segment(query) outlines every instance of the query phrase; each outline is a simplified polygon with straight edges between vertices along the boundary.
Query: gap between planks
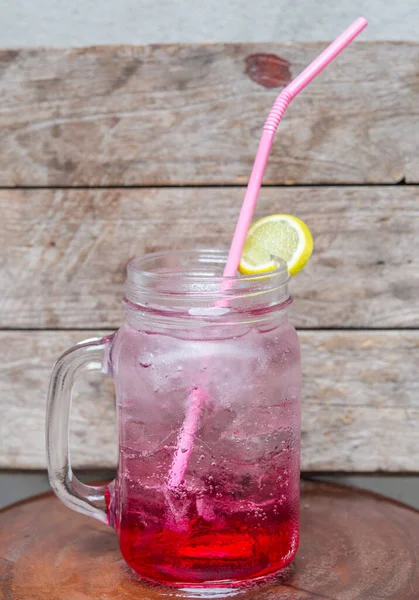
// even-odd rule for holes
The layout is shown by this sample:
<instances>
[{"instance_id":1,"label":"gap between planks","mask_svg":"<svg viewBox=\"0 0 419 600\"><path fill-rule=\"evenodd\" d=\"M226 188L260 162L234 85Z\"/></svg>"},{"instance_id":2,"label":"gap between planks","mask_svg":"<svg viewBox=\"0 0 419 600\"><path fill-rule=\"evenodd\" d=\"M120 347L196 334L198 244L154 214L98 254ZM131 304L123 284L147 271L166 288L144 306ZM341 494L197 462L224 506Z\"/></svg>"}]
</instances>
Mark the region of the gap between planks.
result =
<instances>
[{"instance_id":1,"label":"gap between planks","mask_svg":"<svg viewBox=\"0 0 419 600\"><path fill-rule=\"evenodd\" d=\"M84 185L80 186L60 185L47 186L43 185L39 186L34 185L20 186L0 186L0 191L17 190L29 191L34 190L112 190L135 189L152 189L156 188L161 189L194 189L198 188L213 189L223 188L234 189L246 189L246 185L222 183L218 184L214 183L208 184L184 184L180 183L167 185L166 184L124 185L96 185L90 186ZM406 183L404 176L400 181L392 183L338 183L288 184L263 183L263 188L300 188L304 189L313 188L357 188L355 187L370 188L384 187L393 188L399 186L418 187L419 183Z\"/></svg>"},{"instance_id":2,"label":"gap between planks","mask_svg":"<svg viewBox=\"0 0 419 600\"><path fill-rule=\"evenodd\" d=\"M371 332L373 333L397 331L403 331L414 332L419 331L418 327L411 326L381 327L373 328L375 327L309 327L299 326L294 329L303 332L357 332L357 331L365 333ZM61 332L81 332L86 331L108 333L119 329L106 326L103 327L67 327L52 328L36 327L0 327L0 332Z\"/></svg>"}]
</instances>

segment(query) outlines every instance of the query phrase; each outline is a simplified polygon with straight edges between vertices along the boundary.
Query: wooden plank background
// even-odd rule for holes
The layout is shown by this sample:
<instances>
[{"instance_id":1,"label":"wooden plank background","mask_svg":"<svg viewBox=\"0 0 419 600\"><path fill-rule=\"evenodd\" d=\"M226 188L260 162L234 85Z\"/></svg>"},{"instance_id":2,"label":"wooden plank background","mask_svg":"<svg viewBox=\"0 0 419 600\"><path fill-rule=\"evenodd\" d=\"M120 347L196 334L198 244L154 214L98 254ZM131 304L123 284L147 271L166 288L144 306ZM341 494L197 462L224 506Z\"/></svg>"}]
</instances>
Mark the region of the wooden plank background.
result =
<instances>
[{"instance_id":1,"label":"wooden plank background","mask_svg":"<svg viewBox=\"0 0 419 600\"><path fill-rule=\"evenodd\" d=\"M419 368L419 332L383 331L366 332L332 331L305 331L300 333L304 360L303 446L302 465L304 470L383 471L413 471L417 469L417 425L419 417L419 398L417 392L417 375ZM41 468L45 467L44 426L47 388L52 363L62 351L82 339L98 336L100 332L83 330L75 332L61 331L1 332L0 341L3 352L0 375L0 396L2 404L0 468ZM75 467L115 466L117 445L112 382L99 374L88 374L78 385L72 414L72 454Z\"/></svg>"},{"instance_id":2,"label":"wooden plank background","mask_svg":"<svg viewBox=\"0 0 419 600\"><path fill-rule=\"evenodd\" d=\"M0 52L0 127L1 133L0 186L84 186L246 184L263 123L278 90L264 87L285 84L325 48L323 43L293 44L254 44L178 45L135 47L105 47L74 49L16 49ZM352 44L290 107L273 148L264 183L387 183L419 181L418 136L418 43L359 43Z\"/></svg>"},{"instance_id":3,"label":"wooden plank background","mask_svg":"<svg viewBox=\"0 0 419 600\"><path fill-rule=\"evenodd\" d=\"M127 262L132 256L163 249L229 245L264 118L279 88L321 50L321 43L304 44L255 44L85 48L74 50L32 49L0 50L0 234L0 342L4 353L0 369L0 468L43 468L45 401L50 372L55 358L76 341L118 328L124 316L120 305ZM308 223L315 237L315 251L309 266L292 281L293 304L292 319L301 330L304 363L303 469L313 471L365 471L419 472L418 426L419 264L419 179L417 106L419 44L389 43L355 43L288 110L274 146L256 216L280 211L298 215ZM78 385L72 424L74 464L80 467L109 467L116 463L116 433L111 382L90 376Z\"/></svg>"},{"instance_id":4,"label":"wooden plank background","mask_svg":"<svg viewBox=\"0 0 419 600\"><path fill-rule=\"evenodd\" d=\"M2 265L0 327L39 328L117 328L123 317L121 303L126 264L130 257L156 250L204 247L228 247L244 192L243 188L183 188L153 189L84 190L0 190L0 212L3 224L3 239L7 248ZM394 187L366 187L265 188L260 195L256 216L279 212L297 214L308 223L315 239L315 252L308 266L290 284L294 295L293 320L298 327L322 328L347 327L357 328L414 327L419 325L419 271L418 267L419 239L419 187L401 186Z\"/></svg>"}]
</instances>

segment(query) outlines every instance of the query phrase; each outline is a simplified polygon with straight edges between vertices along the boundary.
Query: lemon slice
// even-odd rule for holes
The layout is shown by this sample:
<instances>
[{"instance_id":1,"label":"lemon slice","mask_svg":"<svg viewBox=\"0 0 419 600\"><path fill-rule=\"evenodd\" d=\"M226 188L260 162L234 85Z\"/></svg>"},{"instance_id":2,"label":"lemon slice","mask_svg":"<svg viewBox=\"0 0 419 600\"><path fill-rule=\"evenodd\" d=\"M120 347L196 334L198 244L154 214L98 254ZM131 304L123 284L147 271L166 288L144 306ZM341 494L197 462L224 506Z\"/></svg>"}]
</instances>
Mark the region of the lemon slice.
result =
<instances>
[{"instance_id":1,"label":"lemon slice","mask_svg":"<svg viewBox=\"0 0 419 600\"><path fill-rule=\"evenodd\" d=\"M290 275L294 275L302 269L310 258L313 248L313 240L310 231L305 223L297 217L284 214L275 214L263 218L253 223L249 229L239 267L241 273L250 275L274 270L277 266L274 258L282 258L287 262Z\"/></svg>"}]
</instances>

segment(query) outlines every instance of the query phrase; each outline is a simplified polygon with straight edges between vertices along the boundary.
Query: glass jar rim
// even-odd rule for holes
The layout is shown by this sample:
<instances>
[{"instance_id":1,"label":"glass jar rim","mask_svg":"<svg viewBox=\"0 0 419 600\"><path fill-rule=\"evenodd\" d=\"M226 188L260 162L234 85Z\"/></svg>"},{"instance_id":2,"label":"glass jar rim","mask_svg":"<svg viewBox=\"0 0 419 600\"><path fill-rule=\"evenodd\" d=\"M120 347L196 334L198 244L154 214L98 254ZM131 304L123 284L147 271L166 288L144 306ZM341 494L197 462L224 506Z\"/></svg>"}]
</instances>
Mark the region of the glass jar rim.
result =
<instances>
[{"instance_id":1,"label":"glass jar rim","mask_svg":"<svg viewBox=\"0 0 419 600\"><path fill-rule=\"evenodd\" d=\"M182 295L186 293L195 298L220 295L225 296L232 296L254 294L272 291L287 285L289 278L288 267L284 260L272 257L277 265L276 269L267 272L250 275L223 276L223 270L227 260L227 250L199 249L197 250L174 250L151 253L131 259L127 267L127 278L126 285L127 299L134 303L139 294L143 294L156 292L159 296L164 295Z\"/></svg>"},{"instance_id":2,"label":"glass jar rim","mask_svg":"<svg viewBox=\"0 0 419 600\"><path fill-rule=\"evenodd\" d=\"M201 322L212 323L253 322L270 319L269 315L278 311L282 312L292 301L287 285L289 278L288 268L286 262L278 259L276 269L262 274L228 277L223 277L223 272L227 257L227 250L181 250L161 252L134 258L128 263L124 303L129 321L133 323L143 318L181 324L194 319L197 323Z\"/></svg>"}]
</instances>

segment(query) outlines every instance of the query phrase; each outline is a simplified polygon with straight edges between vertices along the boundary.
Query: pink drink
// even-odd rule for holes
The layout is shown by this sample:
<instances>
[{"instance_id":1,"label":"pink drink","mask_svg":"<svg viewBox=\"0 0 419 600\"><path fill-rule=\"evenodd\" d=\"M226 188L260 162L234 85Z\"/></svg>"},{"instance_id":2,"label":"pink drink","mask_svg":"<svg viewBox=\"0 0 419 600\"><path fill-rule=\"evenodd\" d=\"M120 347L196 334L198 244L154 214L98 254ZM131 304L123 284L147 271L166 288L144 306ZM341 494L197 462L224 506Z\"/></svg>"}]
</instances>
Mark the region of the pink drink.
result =
<instances>
[{"instance_id":1,"label":"pink drink","mask_svg":"<svg viewBox=\"0 0 419 600\"><path fill-rule=\"evenodd\" d=\"M122 554L130 566L143 577L167 583L202 583L210 581L245 580L266 576L287 565L296 553L299 536L299 484L300 362L297 335L285 317L271 329L264 331L255 326L240 328L236 335L214 340L192 340L160 334L136 331L127 324L120 330L114 343L112 357L117 389L120 430L119 474L115 490L115 515ZM173 490L168 489L168 475L185 415L191 384L205 388L208 398L202 409L199 426L183 483Z\"/></svg>"},{"instance_id":2,"label":"pink drink","mask_svg":"<svg viewBox=\"0 0 419 600\"><path fill-rule=\"evenodd\" d=\"M284 265L268 275L230 279L228 285L221 276L226 257L221 253L207 251L156 255L130 262L126 295L126 322L112 338L75 347L59 360L54 375L49 409L51 429L68 427L59 412L64 403L53 401L65 386L83 362L91 368L100 353L105 352L105 366L115 381L119 427L119 463L116 481L105 488L89 488L73 479L60 479L67 452L64 446L60 455L50 454L50 471L57 492L66 504L111 524L117 531L124 560L143 578L178 586L207 586L232 585L269 576L289 564L297 551L299 536L300 364L299 342L286 314L290 299L287 288L288 274ZM187 457L185 473L179 485L174 485L173 470L174 457L183 451ZM192 400L199 396L196 430L184 436ZM64 436L48 441L53 450ZM191 439L190 448L182 448L185 439Z\"/></svg>"}]
</instances>

